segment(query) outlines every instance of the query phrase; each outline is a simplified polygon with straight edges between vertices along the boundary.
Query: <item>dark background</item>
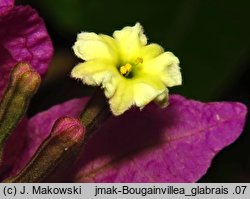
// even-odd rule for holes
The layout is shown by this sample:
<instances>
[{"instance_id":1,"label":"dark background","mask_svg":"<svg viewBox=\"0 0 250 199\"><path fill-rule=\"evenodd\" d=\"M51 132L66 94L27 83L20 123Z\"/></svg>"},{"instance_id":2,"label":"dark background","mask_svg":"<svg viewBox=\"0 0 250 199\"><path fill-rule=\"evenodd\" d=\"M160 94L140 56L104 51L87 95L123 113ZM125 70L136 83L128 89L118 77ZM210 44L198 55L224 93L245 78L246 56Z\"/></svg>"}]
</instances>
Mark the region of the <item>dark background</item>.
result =
<instances>
[{"instance_id":1,"label":"dark background","mask_svg":"<svg viewBox=\"0 0 250 199\"><path fill-rule=\"evenodd\" d=\"M175 53L181 61L183 80L183 86L171 89L171 93L177 93L196 100L205 101L241 101L249 107L250 94L249 90L250 74L250 0L156 0L152 1L142 0L128 0L124 1L110 0L40 0L33 1L28 0L18 0L17 4L28 4L35 8L44 19L55 46L55 54L47 76L41 88L32 101L29 111L30 116L53 105L72 98L90 94L92 90L69 78L70 69L80 60L76 59L72 50L72 46L75 41L77 33L84 31L103 33L111 35L114 30L139 22L143 25L150 42L154 42ZM244 132L238 140L217 155L210 169L200 182L250 182L250 125L249 117Z\"/></svg>"}]
</instances>

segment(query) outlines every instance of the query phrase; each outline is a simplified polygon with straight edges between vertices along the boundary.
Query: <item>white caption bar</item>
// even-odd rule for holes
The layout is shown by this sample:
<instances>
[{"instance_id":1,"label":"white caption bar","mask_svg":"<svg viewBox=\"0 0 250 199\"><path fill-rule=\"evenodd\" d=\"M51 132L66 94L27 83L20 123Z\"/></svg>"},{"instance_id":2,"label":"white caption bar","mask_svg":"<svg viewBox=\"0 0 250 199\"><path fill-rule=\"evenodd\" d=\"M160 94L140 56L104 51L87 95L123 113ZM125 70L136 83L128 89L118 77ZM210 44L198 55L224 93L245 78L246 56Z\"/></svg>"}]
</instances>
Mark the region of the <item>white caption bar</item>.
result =
<instances>
[{"instance_id":1,"label":"white caption bar","mask_svg":"<svg viewBox=\"0 0 250 199\"><path fill-rule=\"evenodd\" d=\"M18 184L0 183L0 198L3 199L44 199L72 199L85 199L83 198L92 199L139 199L144 198L151 199L155 198L160 199L164 199L168 198L175 199L192 198L203 199L226 199L230 198L239 199L250 199L250 183L176 183L178 184L171 183L41 183L33 184L23 183L25 184L17 183Z\"/></svg>"}]
</instances>

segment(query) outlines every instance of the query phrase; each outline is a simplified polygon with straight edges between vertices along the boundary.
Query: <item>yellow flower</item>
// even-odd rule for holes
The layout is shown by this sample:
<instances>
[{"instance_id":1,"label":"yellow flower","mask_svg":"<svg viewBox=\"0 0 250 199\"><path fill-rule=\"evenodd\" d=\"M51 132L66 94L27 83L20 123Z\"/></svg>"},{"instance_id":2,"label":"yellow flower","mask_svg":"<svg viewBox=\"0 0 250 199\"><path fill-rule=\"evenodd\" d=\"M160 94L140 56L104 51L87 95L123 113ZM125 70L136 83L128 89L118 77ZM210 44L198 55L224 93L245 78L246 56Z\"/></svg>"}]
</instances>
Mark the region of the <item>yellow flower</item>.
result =
<instances>
[{"instance_id":1,"label":"yellow flower","mask_svg":"<svg viewBox=\"0 0 250 199\"><path fill-rule=\"evenodd\" d=\"M168 92L168 88L176 85L180 85L182 81L179 65L179 59L170 52L164 52L164 50L160 45L152 43L147 45L147 39L143 32L142 26L137 22L133 27L128 26L114 32L112 37L107 35L85 32L78 34L77 39L73 47L75 54L86 62L79 64L73 69L71 74L74 78L82 80L84 84L95 86L101 85L104 90L105 95L109 100L111 110L115 116L123 113L132 106L136 106L142 108L153 100L163 106L167 106Z\"/></svg>"}]
</instances>

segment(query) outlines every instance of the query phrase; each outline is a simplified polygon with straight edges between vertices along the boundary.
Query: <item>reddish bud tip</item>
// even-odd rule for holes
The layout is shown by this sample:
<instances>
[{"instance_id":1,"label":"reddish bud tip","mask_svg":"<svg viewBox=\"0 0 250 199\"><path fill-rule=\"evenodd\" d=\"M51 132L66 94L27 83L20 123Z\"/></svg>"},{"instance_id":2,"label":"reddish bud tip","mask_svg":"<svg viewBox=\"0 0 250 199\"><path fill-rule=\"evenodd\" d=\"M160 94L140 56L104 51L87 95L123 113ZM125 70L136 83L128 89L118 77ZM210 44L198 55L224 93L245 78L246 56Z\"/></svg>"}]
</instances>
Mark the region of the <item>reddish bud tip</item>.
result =
<instances>
[{"instance_id":1,"label":"reddish bud tip","mask_svg":"<svg viewBox=\"0 0 250 199\"><path fill-rule=\"evenodd\" d=\"M13 69L12 72L11 77L13 82L14 81L15 81L21 77L24 73L29 71L33 71L33 69L31 65L25 62L21 62L17 64L16 64Z\"/></svg>"},{"instance_id":2,"label":"reddish bud tip","mask_svg":"<svg viewBox=\"0 0 250 199\"><path fill-rule=\"evenodd\" d=\"M59 119L55 122L55 123L52 130L51 136L54 137L58 136L67 138L73 141L77 142L84 137L84 128L80 121L78 119L69 117L63 117Z\"/></svg>"}]
</instances>

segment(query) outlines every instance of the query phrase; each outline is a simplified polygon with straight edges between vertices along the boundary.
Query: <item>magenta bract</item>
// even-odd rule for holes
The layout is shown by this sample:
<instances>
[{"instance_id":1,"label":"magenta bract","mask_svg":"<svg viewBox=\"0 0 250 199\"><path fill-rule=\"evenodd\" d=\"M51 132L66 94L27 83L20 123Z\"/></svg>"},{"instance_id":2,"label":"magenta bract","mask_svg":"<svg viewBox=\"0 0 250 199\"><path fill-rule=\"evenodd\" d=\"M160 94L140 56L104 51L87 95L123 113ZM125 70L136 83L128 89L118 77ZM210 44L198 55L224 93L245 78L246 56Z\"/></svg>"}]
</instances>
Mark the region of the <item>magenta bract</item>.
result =
<instances>
[{"instance_id":1,"label":"magenta bract","mask_svg":"<svg viewBox=\"0 0 250 199\"><path fill-rule=\"evenodd\" d=\"M0 101L8 83L11 70L18 62L23 61L30 63L39 74L43 75L47 72L48 66L51 60L53 52L53 48L51 40L48 34L44 23L35 10L28 6L14 6L14 0L0 0L0 72ZM25 146L25 136L27 125L27 118L21 122L21 124L15 130L7 141L6 148L4 155L4 161L0 167L0 173L11 169L11 165L16 161L23 146Z\"/></svg>"},{"instance_id":2,"label":"magenta bract","mask_svg":"<svg viewBox=\"0 0 250 199\"><path fill-rule=\"evenodd\" d=\"M164 109L159 108L155 105L151 104L142 111L137 110L132 110L120 117L111 117L95 134L85 147L83 156L72 171L74 177L74 181L81 182L194 182L202 177L210 166L213 158L221 149L235 141L242 131L244 125L246 113L246 107L240 103L234 102L225 102L203 103L193 100L189 100L177 95L170 96L170 105ZM26 162L35 151L42 141L48 134L56 118L62 115L77 116L82 108L86 103L86 98L82 99L76 99L54 107L45 112L40 113L32 118L29 123L29 141L22 156ZM24 165L15 164L18 169Z\"/></svg>"},{"instance_id":3,"label":"magenta bract","mask_svg":"<svg viewBox=\"0 0 250 199\"><path fill-rule=\"evenodd\" d=\"M79 182L194 182L202 177L210 166L213 157L224 147L235 141L242 131L244 125L246 113L246 107L239 103L233 103L227 102L203 103L192 100L188 100L180 96L175 95L170 97L170 105L164 109L159 108L153 104L141 112L136 110L129 113L119 118L110 119L95 135L85 148L87 152L78 165L78 171L75 180Z\"/></svg>"},{"instance_id":4,"label":"magenta bract","mask_svg":"<svg viewBox=\"0 0 250 199\"><path fill-rule=\"evenodd\" d=\"M14 4L15 1L13 0L0 0L0 17L5 15L8 14L9 11L13 8Z\"/></svg>"},{"instance_id":5,"label":"magenta bract","mask_svg":"<svg viewBox=\"0 0 250 199\"><path fill-rule=\"evenodd\" d=\"M71 180L78 182L194 182L200 179L211 165L213 157L222 149L236 140L242 131L244 126L247 109L243 104L235 102L223 102L203 103L185 98L177 95L171 95L168 108L162 109L152 103L141 111L137 109L131 110L119 117L111 117L94 135L85 146L83 155L71 171ZM30 6L14 6L14 1L8 0L0 0L0 52L0 99L9 80L9 75L12 68L17 62L25 61L31 64L41 75L45 74L53 52L52 44L43 21ZM87 98L75 99L53 107L47 111L38 114L29 120L25 118L6 143L6 151L0 169L5 177L15 174L23 168L34 154L42 142L47 138L56 119L62 116L77 116L86 104Z\"/></svg>"},{"instance_id":6,"label":"magenta bract","mask_svg":"<svg viewBox=\"0 0 250 199\"><path fill-rule=\"evenodd\" d=\"M48 65L51 59L53 52L53 48L51 40L48 34L45 26L43 20L39 16L35 10L28 6L16 6L10 10L6 14L2 16L0 14L0 27L2 27L0 30L0 98L1 98L8 81L10 72L13 67L16 63L21 61L25 61L31 64L37 71L40 75L45 74L48 68ZM1 14L3 7L2 2L1 0L0 9Z\"/></svg>"}]
</instances>

